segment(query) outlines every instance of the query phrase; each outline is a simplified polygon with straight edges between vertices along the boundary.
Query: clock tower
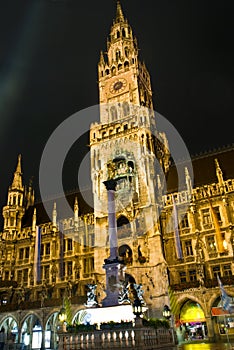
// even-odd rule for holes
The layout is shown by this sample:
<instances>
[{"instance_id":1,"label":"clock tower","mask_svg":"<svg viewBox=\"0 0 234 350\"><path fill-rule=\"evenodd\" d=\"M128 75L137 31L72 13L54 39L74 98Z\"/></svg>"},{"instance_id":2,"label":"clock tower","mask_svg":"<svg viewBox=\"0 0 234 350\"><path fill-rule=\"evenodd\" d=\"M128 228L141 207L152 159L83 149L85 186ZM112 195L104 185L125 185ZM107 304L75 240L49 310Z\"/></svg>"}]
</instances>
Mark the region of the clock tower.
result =
<instances>
[{"instance_id":1,"label":"clock tower","mask_svg":"<svg viewBox=\"0 0 234 350\"><path fill-rule=\"evenodd\" d=\"M151 306L155 316L161 311L164 304L168 304L167 295L167 281L166 266L163 254L159 221L160 183L158 174L167 173L170 155L167 140L164 134L157 131L152 99L150 76L146 67L139 59L139 52L136 38L133 35L132 29L124 15L119 1L117 1L117 10L107 43L107 51L101 54L98 66L98 75L100 106L100 123L95 123L90 126L91 173L94 199L95 233L95 269L99 282L103 283L104 277L103 262L109 255L108 210L107 206L108 200L104 181L113 180L117 183L115 194L118 246L118 253L125 263L127 276L140 283L145 291L145 301ZM162 281L156 289L157 281Z\"/></svg>"},{"instance_id":2,"label":"clock tower","mask_svg":"<svg viewBox=\"0 0 234 350\"><path fill-rule=\"evenodd\" d=\"M136 38L133 35L132 29L125 18L119 1L117 3L117 10L115 19L113 23L107 43L107 51L105 55L101 51L100 60L98 66L99 87L100 99L100 104L123 102L128 102L132 104L144 106L152 109L153 108L150 76L146 68L145 64L140 62L138 56L138 47ZM113 121L117 118L114 108L110 108L110 114L111 120L106 120L107 116L105 113L102 113L100 122Z\"/></svg>"}]
</instances>

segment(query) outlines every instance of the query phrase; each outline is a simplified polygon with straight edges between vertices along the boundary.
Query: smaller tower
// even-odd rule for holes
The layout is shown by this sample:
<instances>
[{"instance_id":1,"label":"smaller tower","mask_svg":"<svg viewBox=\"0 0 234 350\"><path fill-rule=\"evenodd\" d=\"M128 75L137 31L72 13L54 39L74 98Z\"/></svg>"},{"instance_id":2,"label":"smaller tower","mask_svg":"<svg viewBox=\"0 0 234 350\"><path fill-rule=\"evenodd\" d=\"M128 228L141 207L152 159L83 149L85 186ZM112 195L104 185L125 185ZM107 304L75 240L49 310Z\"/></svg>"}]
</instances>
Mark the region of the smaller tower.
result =
<instances>
[{"instance_id":1,"label":"smaller tower","mask_svg":"<svg viewBox=\"0 0 234 350\"><path fill-rule=\"evenodd\" d=\"M3 208L4 226L4 230L6 230L13 234L16 231L20 231L21 229L22 218L24 214L25 210L24 205L24 188L22 182L21 159L21 155L19 155L16 170L14 174L12 185L9 187L8 194L7 205Z\"/></svg>"},{"instance_id":2,"label":"smaller tower","mask_svg":"<svg viewBox=\"0 0 234 350\"><path fill-rule=\"evenodd\" d=\"M224 186L224 183L223 174L221 169L217 158L216 157L215 162L216 174L218 181L218 182L220 186Z\"/></svg>"},{"instance_id":3,"label":"smaller tower","mask_svg":"<svg viewBox=\"0 0 234 350\"><path fill-rule=\"evenodd\" d=\"M37 220L36 212L36 208L34 208L33 216L32 223L32 232L35 237L36 229L36 218Z\"/></svg>"}]
</instances>

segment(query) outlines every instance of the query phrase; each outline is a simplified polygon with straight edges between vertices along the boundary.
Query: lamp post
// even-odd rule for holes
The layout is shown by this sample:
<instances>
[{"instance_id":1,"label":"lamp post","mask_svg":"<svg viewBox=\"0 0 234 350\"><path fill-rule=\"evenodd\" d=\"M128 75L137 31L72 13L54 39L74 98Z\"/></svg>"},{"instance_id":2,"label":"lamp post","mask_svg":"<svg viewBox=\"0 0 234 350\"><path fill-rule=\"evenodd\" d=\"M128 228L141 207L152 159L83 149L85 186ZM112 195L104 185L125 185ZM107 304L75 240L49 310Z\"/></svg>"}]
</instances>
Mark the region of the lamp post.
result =
<instances>
[{"instance_id":1,"label":"lamp post","mask_svg":"<svg viewBox=\"0 0 234 350\"><path fill-rule=\"evenodd\" d=\"M58 315L58 318L60 322L59 329L60 331L65 332L66 332L66 326L65 322L67 318L66 311L64 307L62 307Z\"/></svg>"},{"instance_id":2,"label":"lamp post","mask_svg":"<svg viewBox=\"0 0 234 350\"><path fill-rule=\"evenodd\" d=\"M142 304L139 298L136 298L133 303L132 305L133 313L135 316L135 326L138 327L142 326L142 321L141 317L142 313Z\"/></svg>"},{"instance_id":3,"label":"lamp post","mask_svg":"<svg viewBox=\"0 0 234 350\"><path fill-rule=\"evenodd\" d=\"M162 310L163 317L167 319L168 321L171 317L171 311L168 305L164 305L163 312Z\"/></svg>"}]
</instances>

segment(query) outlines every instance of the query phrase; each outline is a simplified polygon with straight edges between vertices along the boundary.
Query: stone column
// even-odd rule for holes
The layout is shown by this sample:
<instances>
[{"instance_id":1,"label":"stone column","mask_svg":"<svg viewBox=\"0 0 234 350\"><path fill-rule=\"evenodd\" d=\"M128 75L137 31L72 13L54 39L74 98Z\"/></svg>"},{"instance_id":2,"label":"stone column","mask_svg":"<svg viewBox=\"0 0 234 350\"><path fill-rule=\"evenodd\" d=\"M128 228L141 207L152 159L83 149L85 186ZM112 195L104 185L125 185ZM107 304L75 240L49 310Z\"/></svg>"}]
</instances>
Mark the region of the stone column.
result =
<instances>
[{"instance_id":1,"label":"stone column","mask_svg":"<svg viewBox=\"0 0 234 350\"><path fill-rule=\"evenodd\" d=\"M206 319L207 329L209 341L214 341L214 331L213 322L211 316L206 316Z\"/></svg>"},{"instance_id":2,"label":"stone column","mask_svg":"<svg viewBox=\"0 0 234 350\"><path fill-rule=\"evenodd\" d=\"M105 261L103 267L106 272L106 296L102 302L102 306L106 307L109 306L114 306L119 304L118 300L119 294L119 282L122 277L123 280L123 269L121 265L121 262L118 257L118 251L117 228L116 218L115 203L115 193L117 182L111 179L104 182L105 185L108 192L108 215L109 237L110 251L110 255Z\"/></svg>"},{"instance_id":3,"label":"stone column","mask_svg":"<svg viewBox=\"0 0 234 350\"><path fill-rule=\"evenodd\" d=\"M114 180L108 180L104 182L104 183L108 192L108 222L109 230L108 228L109 235L110 253L110 257L107 259L111 260L115 259L118 257L118 253L117 232L116 214L115 203L115 193L117 182Z\"/></svg>"}]
</instances>

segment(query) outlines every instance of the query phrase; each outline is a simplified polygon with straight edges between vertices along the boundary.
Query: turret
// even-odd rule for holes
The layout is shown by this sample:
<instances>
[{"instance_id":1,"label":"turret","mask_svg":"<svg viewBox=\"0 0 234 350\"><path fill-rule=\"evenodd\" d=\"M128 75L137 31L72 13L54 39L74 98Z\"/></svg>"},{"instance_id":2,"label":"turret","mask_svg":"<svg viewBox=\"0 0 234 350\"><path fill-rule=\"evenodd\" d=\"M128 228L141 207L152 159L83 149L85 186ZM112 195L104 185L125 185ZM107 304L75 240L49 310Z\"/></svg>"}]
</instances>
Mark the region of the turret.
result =
<instances>
[{"instance_id":1,"label":"turret","mask_svg":"<svg viewBox=\"0 0 234 350\"><path fill-rule=\"evenodd\" d=\"M74 224L75 230L78 230L78 218L79 210L78 201L77 197L75 197L74 210Z\"/></svg>"},{"instance_id":2,"label":"turret","mask_svg":"<svg viewBox=\"0 0 234 350\"><path fill-rule=\"evenodd\" d=\"M190 175L187 167L185 167L185 177L186 185L189 195L193 194L192 193L192 183Z\"/></svg>"},{"instance_id":3,"label":"turret","mask_svg":"<svg viewBox=\"0 0 234 350\"><path fill-rule=\"evenodd\" d=\"M28 188L25 189L25 204L27 210L29 207L34 205L34 192L32 184L32 177L29 182Z\"/></svg>"},{"instance_id":4,"label":"turret","mask_svg":"<svg viewBox=\"0 0 234 350\"><path fill-rule=\"evenodd\" d=\"M54 202L53 211L52 213L53 229L56 229L57 225L57 215L56 202Z\"/></svg>"},{"instance_id":5,"label":"turret","mask_svg":"<svg viewBox=\"0 0 234 350\"><path fill-rule=\"evenodd\" d=\"M221 169L217 158L216 157L215 162L216 174L218 181L219 185L221 186L225 185L224 184L223 174Z\"/></svg>"},{"instance_id":6,"label":"turret","mask_svg":"<svg viewBox=\"0 0 234 350\"><path fill-rule=\"evenodd\" d=\"M34 236L35 236L36 230L36 218L37 220L36 215L36 208L34 208L33 216L32 221L32 231Z\"/></svg>"},{"instance_id":7,"label":"turret","mask_svg":"<svg viewBox=\"0 0 234 350\"><path fill-rule=\"evenodd\" d=\"M7 205L3 208L4 226L4 230L12 231L21 230L21 222L25 211L24 204L24 188L22 182L21 159L21 155L19 155L17 164L12 183L9 188L8 193Z\"/></svg>"}]
</instances>

